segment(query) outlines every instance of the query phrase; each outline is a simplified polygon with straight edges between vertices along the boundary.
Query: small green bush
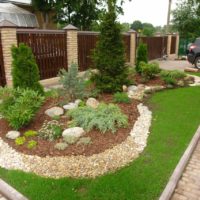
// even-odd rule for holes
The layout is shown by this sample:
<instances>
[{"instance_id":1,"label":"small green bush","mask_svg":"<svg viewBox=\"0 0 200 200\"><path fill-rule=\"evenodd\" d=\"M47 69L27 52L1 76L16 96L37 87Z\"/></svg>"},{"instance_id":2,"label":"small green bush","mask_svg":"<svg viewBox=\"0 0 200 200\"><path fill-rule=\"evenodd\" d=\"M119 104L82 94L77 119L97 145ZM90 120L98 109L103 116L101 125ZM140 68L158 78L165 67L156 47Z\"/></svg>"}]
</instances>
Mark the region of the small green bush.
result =
<instances>
[{"instance_id":1,"label":"small green bush","mask_svg":"<svg viewBox=\"0 0 200 200\"><path fill-rule=\"evenodd\" d=\"M72 110L68 111L67 115L73 119L73 121L72 125L75 126L79 126L83 128L84 130L89 131L95 128L99 130L103 133L110 130L114 133L117 131L117 128L124 127L128 126L128 120L127 116L123 114L118 106L113 104L108 104L101 103L98 107L97 109L92 108L87 106L85 107L79 107Z\"/></svg>"},{"instance_id":2,"label":"small green bush","mask_svg":"<svg viewBox=\"0 0 200 200\"><path fill-rule=\"evenodd\" d=\"M86 86L85 84L85 80L84 76L82 77L81 78L78 74L78 66L75 64L73 64L69 67L68 72L64 69L60 70L59 74L60 80L60 82L63 86L63 92L62 92L64 97L65 97L67 101L73 101L76 99L83 99L85 96L86 95L85 90Z\"/></svg>"},{"instance_id":3,"label":"small green bush","mask_svg":"<svg viewBox=\"0 0 200 200\"><path fill-rule=\"evenodd\" d=\"M68 144L64 143L58 143L53 147L58 150L63 151L68 147Z\"/></svg>"},{"instance_id":4,"label":"small green bush","mask_svg":"<svg viewBox=\"0 0 200 200\"><path fill-rule=\"evenodd\" d=\"M113 101L116 103L130 103L131 101L132 100L128 97L127 93L122 93L118 92L114 94Z\"/></svg>"},{"instance_id":5,"label":"small green bush","mask_svg":"<svg viewBox=\"0 0 200 200\"><path fill-rule=\"evenodd\" d=\"M27 145L28 150L29 149L32 149L36 147L37 145L37 141L33 140L30 140Z\"/></svg>"},{"instance_id":6,"label":"small green bush","mask_svg":"<svg viewBox=\"0 0 200 200\"><path fill-rule=\"evenodd\" d=\"M3 116L9 123L9 125L13 128L17 130L19 129L30 122L39 108L42 104L44 100L44 97L40 95L36 92L32 90L24 89L20 89L18 88L16 89L0 88L0 94L3 101L0 106L0 112Z\"/></svg>"},{"instance_id":7,"label":"small green bush","mask_svg":"<svg viewBox=\"0 0 200 200\"><path fill-rule=\"evenodd\" d=\"M45 121L42 127L38 132L39 137L44 139L47 140L52 141L60 137L61 137L62 133L61 123L60 125L59 122L55 120L51 120L53 121Z\"/></svg>"},{"instance_id":8,"label":"small green bush","mask_svg":"<svg viewBox=\"0 0 200 200\"><path fill-rule=\"evenodd\" d=\"M29 130L30 131L26 131L24 134L25 137L33 137L38 135L37 131Z\"/></svg>"},{"instance_id":9,"label":"small green bush","mask_svg":"<svg viewBox=\"0 0 200 200\"><path fill-rule=\"evenodd\" d=\"M75 144L78 140L79 138L78 137L70 136L65 136L63 139L66 143L71 144Z\"/></svg>"},{"instance_id":10,"label":"small green bush","mask_svg":"<svg viewBox=\"0 0 200 200\"><path fill-rule=\"evenodd\" d=\"M91 137L84 137L80 138L80 139L77 143L78 145L83 144L84 145L88 145L92 143Z\"/></svg>"},{"instance_id":11,"label":"small green bush","mask_svg":"<svg viewBox=\"0 0 200 200\"><path fill-rule=\"evenodd\" d=\"M140 43L137 49L136 64L136 68L135 68L137 73L141 73L140 62L143 62L148 63L148 56L147 45L143 43Z\"/></svg>"},{"instance_id":12,"label":"small green bush","mask_svg":"<svg viewBox=\"0 0 200 200\"><path fill-rule=\"evenodd\" d=\"M19 146L23 145L26 141L26 138L24 137L19 137L15 139L15 144Z\"/></svg>"},{"instance_id":13,"label":"small green bush","mask_svg":"<svg viewBox=\"0 0 200 200\"><path fill-rule=\"evenodd\" d=\"M160 74L162 80L167 84L176 85L178 80L181 79L185 78L187 76L186 73L176 70L162 70Z\"/></svg>"},{"instance_id":14,"label":"small green bush","mask_svg":"<svg viewBox=\"0 0 200 200\"><path fill-rule=\"evenodd\" d=\"M40 79L39 74L39 70L32 52L31 48L22 43L18 45L20 46L19 47L13 46L11 50L12 50L12 58L13 56L12 68L13 84L14 88L18 88L17 87L24 89L31 89L41 94L44 94L44 91L42 86L39 82Z\"/></svg>"},{"instance_id":15,"label":"small green bush","mask_svg":"<svg viewBox=\"0 0 200 200\"><path fill-rule=\"evenodd\" d=\"M161 69L159 68L159 64L155 62L151 63L140 62L140 64L141 74L144 79L145 80L149 80L155 78L156 75L160 73Z\"/></svg>"}]
</instances>

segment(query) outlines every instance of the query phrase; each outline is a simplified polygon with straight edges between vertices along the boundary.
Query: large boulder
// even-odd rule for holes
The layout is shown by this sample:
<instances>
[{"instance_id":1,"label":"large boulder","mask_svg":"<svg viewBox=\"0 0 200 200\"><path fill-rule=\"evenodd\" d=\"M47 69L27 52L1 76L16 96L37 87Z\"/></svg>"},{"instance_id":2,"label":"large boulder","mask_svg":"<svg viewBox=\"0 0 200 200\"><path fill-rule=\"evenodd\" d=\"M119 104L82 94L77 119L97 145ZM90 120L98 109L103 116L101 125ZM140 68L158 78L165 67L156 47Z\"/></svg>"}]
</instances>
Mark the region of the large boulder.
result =
<instances>
[{"instance_id":1,"label":"large boulder","mask_svg":"<svg viewBox=\"0 0 200 200\"><path fill-rule=\"evenodd\" d=\"M20 136L20 132L16 131L10 131L6 134L6 138L14 140Z\"/></svg>"},{"instance_id":2,"label":"large boulder","mask_svg":"<svg viewBox=\"0 0 200 200\"><path fill-rule=\"evenodd\" d=\"M66 110L70 110L78 107L78 104L74 103L70 102L72 103L69 103L63 106L64 109Z\"/></svg>"},{"instance_id":3,"label":"large boulder","mask_svg":"<svg viewBox=\"0 0 200 200\"><path fill-rule=\"evenodd\" d=\"M95 98L89 98L86 103L87 106L91 107L96 109L98 107L99 103Z\"/></svg>"},{"instance_id":4,"label":"large boulder","mask_svg":"<svg viewBox=\"0 0 200 200\"><path fill-rule=\"evenodd\" d=\"M60 116L64 114L64 110L62 108L58 107L53 107L45 111L45 114L49 116L50 117Z\"/></svg>"},{"instance_id":5,"label":"large boulder","mask_svg":"<svg viewBox=\"0 0 200 200\"><path fill-rule=\"evenodd\" d=\"M69 128L63 131L62 135L64 138L67 137L74 137L78 138L83 136L85 133L84 129L80 127L72 127L74 128Z\"/></svg>"}]
</instances>

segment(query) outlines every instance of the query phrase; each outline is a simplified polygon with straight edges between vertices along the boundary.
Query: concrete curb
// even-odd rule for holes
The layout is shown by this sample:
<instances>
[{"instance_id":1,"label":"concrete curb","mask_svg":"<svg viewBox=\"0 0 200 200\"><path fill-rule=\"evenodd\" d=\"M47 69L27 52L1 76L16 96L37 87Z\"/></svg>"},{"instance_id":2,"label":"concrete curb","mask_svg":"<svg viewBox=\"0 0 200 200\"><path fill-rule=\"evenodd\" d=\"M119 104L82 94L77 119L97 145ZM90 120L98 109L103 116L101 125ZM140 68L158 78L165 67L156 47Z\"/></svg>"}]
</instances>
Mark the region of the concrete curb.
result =
<instances>
[{"instance_id":1,"label":"concrete curb","mask_svg":"<svg viewBox=\"0 0 200 200\"><path fill-rule=\"evenodd\" d=\"M160 200L170 200L170 199L173 194L178 182L180 179L186 166L188 163L189 159L190 159L192 154L195 149L198 142L200 138L200 126L199 126L188 147L184 153L178 164L175 169L172 175L169 180L169 181L159 199Z\"/></svg>"},{"instance_id":2,"label":"concrete curb","mask_svg":"<svg viewBox=\"0 0 200 200\"><path fill-rule=\"evenodd\" d=\"M1 179L0 180L0 193L8 199L11 200L29 200L21 194L5 182Z\"/></svg>"}]
</instances>

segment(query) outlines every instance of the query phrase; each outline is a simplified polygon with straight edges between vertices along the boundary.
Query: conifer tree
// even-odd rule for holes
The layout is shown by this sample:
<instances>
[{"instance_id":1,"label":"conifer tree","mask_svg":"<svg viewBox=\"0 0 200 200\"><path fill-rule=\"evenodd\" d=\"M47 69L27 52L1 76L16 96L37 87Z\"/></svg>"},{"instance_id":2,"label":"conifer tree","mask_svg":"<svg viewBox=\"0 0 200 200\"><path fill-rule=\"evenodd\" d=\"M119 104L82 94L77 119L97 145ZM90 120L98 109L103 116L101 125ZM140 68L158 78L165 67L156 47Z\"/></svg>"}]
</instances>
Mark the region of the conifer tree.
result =
<instances>
[{"instance_id":1,"label":"conifer tree","mask_svg":"<svg viewBox=\"0 0 200 200\"><path fill-rule=\"evenodd\" d=\"M93 59L95 66L100 72L92 77L98 89L104 92L114 92L122 90L122 85L129 83L128 78L128 70L125 64L125 51L121 33L121 28L120 24L116 21L117 17L117 11L116 0L107 0L108 10L105 14L101 23L100 28L100 34L96 49L94 51Z\"/></svg>"},{"instance_id":2,"label":"conifer tree","mask_svg":"<svg viewBox=\"0 0 200 200\"><path fill-rule=\"evenodd\" d=\"M31 48L22 43L18 45L20 46L19 47L13 46L12 49L12 55L13 59L12 66L12 70L13 84L14 88L18 88L16 87L27 89L31 89L37 91L41 94L43 94L44 93L43 88L39 82L40 77L39 76L39 70L32 52Z\"/></svg>"}]
</instances>

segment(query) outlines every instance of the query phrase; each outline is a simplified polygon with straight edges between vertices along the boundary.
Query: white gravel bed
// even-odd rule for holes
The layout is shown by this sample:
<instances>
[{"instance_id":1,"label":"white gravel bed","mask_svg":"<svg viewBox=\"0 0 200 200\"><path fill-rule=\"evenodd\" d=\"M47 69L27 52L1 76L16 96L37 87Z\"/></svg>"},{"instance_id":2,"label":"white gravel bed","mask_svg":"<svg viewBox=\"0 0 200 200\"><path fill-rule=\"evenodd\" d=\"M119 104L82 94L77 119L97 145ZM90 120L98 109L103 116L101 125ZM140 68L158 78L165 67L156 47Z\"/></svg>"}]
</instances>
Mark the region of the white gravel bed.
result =
<instances>
[{"instance_id":1,"label":"white gravel bed","mask_svg":"<svg viewBox=\"0 0 200 200\"><path fill-rule=\"evenodd\" d=\"M38 175L46 177L56 178L67 177L90 177L94 178L94 177L102 175L109 172L112 172L128 164L138 157L145 147L147 142L147 138L149 133L149 129L151 124L152 112L145 106L139 103L138 108L140 115L133 128L130 134L124 142L115 146L111 149L108 149L101 153L92 155L88 157L84 156L78 156L46 157L42 157L22 154L22 153L16 151L12 148L0 138L0 166L7 169L16 169L21 170L27 172L33 172Z\"/></svg>"}]
</instances>

